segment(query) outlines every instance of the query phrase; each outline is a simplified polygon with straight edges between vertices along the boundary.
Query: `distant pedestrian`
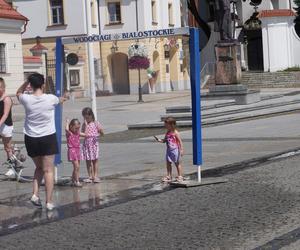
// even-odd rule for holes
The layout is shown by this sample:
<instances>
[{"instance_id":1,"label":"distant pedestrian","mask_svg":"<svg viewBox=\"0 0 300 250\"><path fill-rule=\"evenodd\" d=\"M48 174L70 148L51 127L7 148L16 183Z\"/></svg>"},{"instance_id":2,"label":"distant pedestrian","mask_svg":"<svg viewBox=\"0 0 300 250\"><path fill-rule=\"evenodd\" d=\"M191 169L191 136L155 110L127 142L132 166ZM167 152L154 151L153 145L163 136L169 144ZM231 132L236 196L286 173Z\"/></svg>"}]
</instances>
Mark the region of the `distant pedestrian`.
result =
<instances>
[{"instance_id":1,"label":"distant pedestrian","mask_svg":"<svg viewBox=\"0 0 300 250\"><path fill-rule=\"evenodd\" d=\"M23 83L16 93L20 103L25 107L25 122L24 126L25 142L26 149L28 154L32 159L36 167L34 174L33 185L33 194L30 201L37 207L42 208L41 201L39 197L39 191L41 183L44 177L45 182L46 200L46 206L47 210L52 210L54 206L52 198L54 183L54 155L59 153L56 134L54 110L56 105L66 100L66 98L59 98L54 95L44 93L44 76L35 72L28 77L28 82ZM24 93L27 89L29 83L32 90L32 94L26 94Z\"/></svg>"},{"instance_id":2,"label":"distant pedestrian","mask_svg":"<svg viewBox=\"0 0 300 250\"><path fill-rule=\"evenodd\" d=\"M176 181L181 182L183 181L183 172L181 163L181 159L183 155L183 144L181 139L180 134L176 128L176 121L173 117L169 117L165 119L165 126L167 130L167 132L165 135L164 139L159 139L155 136L156 141L162 143L166 143L167 148L166 151L166 161L167 175L161 180L164 182L171 182L172 180L172 163L176 165L177 171L178 176L176 177Z\"/></svg>"},{"instance_id":3,"label":"distant pedestrian","mask_svg":"<svg viewBox=\"0 0 300 250\"><path fill-rule=\"evenodd\" d=\"M10 97L6 95L6 85L4 79L0 77L0 133L4 147L5 152L6 150L7 160L8 158L9 160L13 153L12 145L11 145L13 130L12 111L12 107L13 103L11 98Z\"/></svg>"},{"instance_id":4,"label":"distant pedestrian","mask_svg":"<svg viewBox=\"0 0 300 250\"><path fill-rule=\"evenodd\" d=\"M74 187L82 187L82 185L80 182L79 178L80 162L81 158L80 141L80 136L85 137L85 134L80 132L81 125L78 119L72 119L71 121L67 120L65 129L66 133L67 144L68 150L68 159L73 165L72 182Z\"/></svg>"},{"instance_id":5,"label":"distant pedestrian","mask_svg":"<svg viewBox=\"0 0 300 250\"><path fill-rule=\"evenodd\" d=\"M95 183L99 183L100 179L99 180L98 169L99 147L99 136L104 134L101 124L97 121L95 121L95 117L93 112L91 108L86 107L82 111L82 115L84 119L84 123L82 127L82 131L85 135L85 137L82 148L82 157L86 162L88 175L89 177L83 181L89 183L93 182Z\"/></svg>"}]
</instances>

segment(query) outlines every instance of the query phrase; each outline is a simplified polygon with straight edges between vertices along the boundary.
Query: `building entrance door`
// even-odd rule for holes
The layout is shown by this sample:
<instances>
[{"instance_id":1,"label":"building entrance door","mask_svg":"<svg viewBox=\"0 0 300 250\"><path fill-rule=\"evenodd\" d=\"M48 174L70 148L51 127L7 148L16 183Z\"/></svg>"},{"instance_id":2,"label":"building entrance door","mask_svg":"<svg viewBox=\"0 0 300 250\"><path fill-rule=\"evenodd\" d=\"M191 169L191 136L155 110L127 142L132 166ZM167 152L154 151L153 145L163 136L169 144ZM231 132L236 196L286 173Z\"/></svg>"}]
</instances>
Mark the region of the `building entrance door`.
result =
<instances>
[{"instance_id":1,"label":"building entrance door","mask_svg":"<svg viewBox=\"0 0 300 250\"><path fill-rule=\"evenodd\" d=\"M246 31L247 41L248 42L247 49L248 65L248 69L251 71L262 71L264 70L263 61L263 50L262 35L262 31L263 30L260 29L256 30L250 30Z\"/></svg>"},{"instance_id":2,"label":"building entrance door","mask_svg":"<svg viewBox=\"0 0 300 250\"><path fill-rule=\"evenodd\" d=\"M129 78L128 61L128 57L126 54L122 53L116 53L114 54L113 54L111 59L112 71L112 82L113 92L116 94L130 94Z\"/></svg>"}]
</instances>

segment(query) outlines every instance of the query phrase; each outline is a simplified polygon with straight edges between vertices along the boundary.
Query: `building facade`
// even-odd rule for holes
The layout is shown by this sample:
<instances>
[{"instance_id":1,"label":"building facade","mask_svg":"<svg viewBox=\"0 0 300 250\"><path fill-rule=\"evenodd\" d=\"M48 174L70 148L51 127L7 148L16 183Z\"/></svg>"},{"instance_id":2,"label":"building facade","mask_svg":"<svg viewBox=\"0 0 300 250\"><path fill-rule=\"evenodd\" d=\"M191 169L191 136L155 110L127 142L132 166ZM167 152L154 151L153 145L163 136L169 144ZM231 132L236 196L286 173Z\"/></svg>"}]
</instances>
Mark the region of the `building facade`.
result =
<instances>
[{"instance_id":1,"label":"building facade","mask_svg":"<svg viewBox=\"0 0 300 250\"><path fill-rule=\"evenodd\" d=\"M257 6L250 5L250 0L243 1L239 0L236 5L232 10L235 15L236 19L233 23L234 35L241 43L241 52L242 66L244 70L255 71L266 71L273 72L300 65L300 58L297 56L300 52L300 38L296 31L294 22L295 16L294 7L296 7L293 0L264 0ZM218 33L212 32L210 39L206 46L201 53L203 68L207 64L215 63L214 46L220 38ZM208 21L213 32L215 23L209 22L214 14L211 6L207 5L205 0L199 0L199 4L203 6L199 9L203 18Z\"/></svg>"},{"instance_id":2,"label":"building facade","mask_svg":"<svg viewBox=\"0 0 300 250\"><path fill-rule=\"evenodd\" d=\"M63 37L85 35L89 32L99 35L98 8L97 0L81 1L83 0L37 0L33 1L19 0L12 0L12 4L17 8L19 12L28 17L29 21L26 31L22 36L24 60L26 61L25 76L33 71L37 71L45 74L49 82L54 84L55 80L55 42L57 37ZM88 57L87 48L87 44L74 45L65 46L65 54L76 53L79 57L79 63L74 66L68 66L68 75L66 78L65 87L72 90L84 90L88 92L90 86ZM96 64L100 59L99 43L91 44L93 52L93 58ZM43 65L42 70L37 63L36 56L40 57ZM97 86L100 76L95 75L95 83ZM86 13L90 13L88 17Z\"/></svg>"},{"instance_id":3,"label":"building facade","mask_svg":"<svg viewBox=\"0 0 300 250\"><path fill-rule=\"evenodd\" d=\"M26 74L30 73L34 66L30 66L29 60L36 64L38 60L31 56L40 56L43 65L47 65L47 71L43 70L50 82L55 82L54 66L55 58L55 39L60 36L67 37L95 34L102 34L160 29L182 27L180 0L168 0L164 1L156 0L74 0L37 0L33 1L19 0L12 0L13 4L22 14L27 16L29 20L27 29L23 36L23 52L27 63ZM77 65L68 67L67 87L71 89L78 89L89 90L90 85L89 68L88 46L92 46L93 75L95 80L96 88L99 92L108 92L118 94L132 94L138 92L138 71L128 69L128 47L136 41L130 41L84 44L72 44L65 46L65 53L76 53L80 59ZM187 65L184 55L182 37L170 38L155 38L140 40L139 43L145 44L149 51L150 66L149 70L142 70L140 76L144 93L151 93L185 89L189 87Z\"/></svg>"},{"instance_id":4,"label":"building facade","mask_svg":"<svg viewBox=\"0 0 300 250\"><path fill-rule=\"evenodd\" d=\"M172 28L178 28L182 26L181 9L180 0L167 0L163 1L157 0L124 0L120 1L112 0L100 0L100 20L101 34L117 33ZM153 38L140 40L138 43L142 43L147 47L150 61L150 66L149 71L141 70L141 80L144 93L148 93L163 92L175 90L181 90L189 88L189 79L186 60L184 53L182 37L167 37L163 38ZM131 44L136 43L135 39L130 41L124 41L101 43L104 82L103 88L112 92L119 94L124 94L137 93L139 80L138 70L128 70L128 49ZM154 77L148 72L156 72Z\"/></svg>"},{"instance_id":5,"label":"building facade","mask_svg":"<svg viewBox=\"0 0 300 250\"><path fill-rule=\"evenodd\" d=\"M23 76L23 61L22 48L21 33L25 30L28 19L15 10L12 6L5 1L4 0L0 0L0 77L4 78L6 83L6 88L7 94L15 94L17 88L20 86L24 79Z\"/></svg>"}]
</instances>

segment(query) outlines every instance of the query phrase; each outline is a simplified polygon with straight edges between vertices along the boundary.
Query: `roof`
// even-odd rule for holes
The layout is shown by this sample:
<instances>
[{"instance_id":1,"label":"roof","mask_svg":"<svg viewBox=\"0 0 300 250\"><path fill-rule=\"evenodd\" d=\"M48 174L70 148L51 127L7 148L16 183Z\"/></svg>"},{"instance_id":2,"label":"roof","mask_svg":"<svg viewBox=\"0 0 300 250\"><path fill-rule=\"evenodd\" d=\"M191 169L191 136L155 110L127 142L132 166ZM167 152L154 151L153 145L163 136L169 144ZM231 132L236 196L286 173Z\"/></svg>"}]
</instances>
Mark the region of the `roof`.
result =
<instances>
[{"instance_id":1,"label":"roof","mask_svg":"<svg viewBox=\"0 0 300 250\"><path fill-rule=\"evenodd\" d=\"M48 48L44 46L40 43L39 43L35 45L29 50L32 51L37 51L44 50L48 50Z\"/></svg>"},{"instance_id":2,"label":"roof","mask_svg":"<svg viewBox=\"0 0 300 250\"><path fill-rule=\"evenodd\" d=\"M274 10L264 10L259 13L258 18L273 17L280 17L291 16L295 16L295 15L294 11L293 11L289 9L278 9Z\"/></svg>"},{"instance_id":3,"label":"roof","mask_svg":"<svg viewBox=\"0 0 300 250\"><path fill-rule=\"evenodd\" d=\"M0 18L8 19L19 20L28 21L28 19L24 16L22 15L17 11L9 4L4 0L0 0Z\"/></svg>"},{"instance_id":4,"label":"roof","mask_svg":"<svg viewBox=\"0 0 300 250\"><path fill-rule=\"evenodd\" d=\"M23 59L23 63L42 63L42 59L38 56L24 56Z\"/></svg>"}]
</instances>

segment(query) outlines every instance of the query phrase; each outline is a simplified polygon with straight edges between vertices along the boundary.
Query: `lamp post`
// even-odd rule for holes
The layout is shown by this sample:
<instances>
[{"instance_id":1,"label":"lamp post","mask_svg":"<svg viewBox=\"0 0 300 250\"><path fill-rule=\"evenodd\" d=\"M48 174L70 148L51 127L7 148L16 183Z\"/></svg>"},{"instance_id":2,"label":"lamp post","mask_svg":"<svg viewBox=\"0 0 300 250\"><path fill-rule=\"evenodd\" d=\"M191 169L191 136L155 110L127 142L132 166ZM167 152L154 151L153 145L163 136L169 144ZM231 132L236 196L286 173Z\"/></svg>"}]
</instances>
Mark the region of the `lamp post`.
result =
<instances>
[{"instance_id":1,"label":"lamp post","mask_svg":"<svg viewBox=\"0 0 300 250\"><path fill-rule=\"evenodd\" d=\"M117 52L119 48L118 49L117 43L118 42L114 41L111 48L110 49L112 54L116 53Z\"/></svg>"},{"instance_id":2,"label":"lamp post","mask_svg":"<svg viewBox=\"0 0 300 250\"><path fill-rule=\"evenodd\" d=\"M93 49L93 45L91 43L87 43L88 57L88 66L90 85L90 93L92 104L92 109L94 113L95 118L97 121L97 108L96 97L95 78L94 59ZM90 1L86 0L83 2L85 3L84 5L86 17L86 31L87 35L92 35L91 25L92 27L91 20L91 14Z\"/></svg>"},{"instance_id":3,"label":"lamp post","mask_svg":"<svg viewBox=\"0 0 300 250\"><path fill-rule=\"evenodd\" d=\"M142 103L144 102L142 97L142 93L141 78L141 73L139 68L138 71L138 82L139 80L138 85L139 83L138 88L138 95L139 95L138 99L138 103ZM136 14L136 29L138 32L139 27L138 14L138 0L135 0ZM138 38L137 41L138 42L139 42Z\"/></svg>"}]
</instances>

